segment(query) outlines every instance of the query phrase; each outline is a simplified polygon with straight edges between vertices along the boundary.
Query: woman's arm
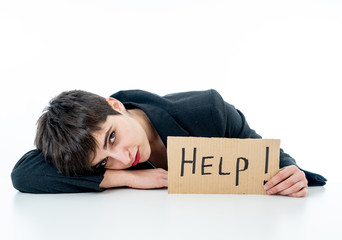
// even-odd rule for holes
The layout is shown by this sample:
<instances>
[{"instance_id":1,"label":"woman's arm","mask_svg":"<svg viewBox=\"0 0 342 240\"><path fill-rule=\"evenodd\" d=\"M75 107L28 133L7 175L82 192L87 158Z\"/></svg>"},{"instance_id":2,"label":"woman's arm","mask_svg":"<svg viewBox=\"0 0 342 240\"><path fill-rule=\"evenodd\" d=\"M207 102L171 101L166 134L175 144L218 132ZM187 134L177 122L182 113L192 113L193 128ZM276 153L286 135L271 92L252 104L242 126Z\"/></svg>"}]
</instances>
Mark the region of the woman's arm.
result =
<instances>
[{"instance_id":1,"label":"woman's arm","mask_svg":"<svg viewBox=\"0 0 342 240\"><path fill-rule=\"evenodd\" d=\"M32 150L25 154L16 164L11 175L13 185L18 191L29 193L73 193L97 191L102 191L107 188L125 186L142 189L159 188L166 187L168 186L167 181L168 180L167 171L160 169L132 170L106 170L106 172L94 175L75 177L66 176L58 172L56 167L46 162L42 154L36 150Z\"/></svg>"},{"instance_id":2,"label":"woman's arm","mask_svg":"<svg viewBox=\"0 0 342 240\"><path fill-rule=\"evenodd\" d=\"M297 167L296 162L291 156L283 151L283 149L280 149L280 160L279 164L281 169L278 173L267 182L264 187L268 194L273 195L273 194L284 195L294 197L303 197L306 195L308 187L308 181L306 177L306 173ZM227 103L225 103L227 114L227 119L229 119L227 122L226 136L230 137L247 138L262 138L254 130L250 128L243 114L233 106Z\"/></svg>"},{"instance_id":3,"label":"woman's arm","mask_svg":"<svg viewBox=\"0 0 342 240\"><path fill-rule=\"evenodd\" d=\"M125 186L133 188L144 189L162 188L168 186L168 178L167 171L158 167L157 169L130 170L115 170L107 169L104 175L104 178L100 184L100 188L107 188L120 187Z\"/></svg>"},{"instance_id":4,"label":"woman's arm","mask_svg":"<svg viewBox=\"0 0 342 240\"><path fill-rule=\"evenodd\" d=\"M146 189L167 187L167 171L160 169L132 170L108 170L99 174L94 175L74 177L66 176L60 173L55 166L46 162L42 154L36 150L32 150L25 154L15 165L11 175L13 185L18 191L29 193L73 193L97 191L102 191L107 188L126 186L134 188Z\"/></svg>"},{"instance_id":5,"label":"woman's arm","mask_svg":"<svg viewBox=\"0 0 342 240\"><path fill-rule=\"evenodd\" d=\"M36 150L32 150L25 154L16 164L13 169L11 176L13 185L18 191L29 193L72 193L96 191L104 191L99 186L103 178L104 172L94 175L75 177L66 176L59 172L55 166L46 162L42 154Z\"/></svg>"}]
</instances>

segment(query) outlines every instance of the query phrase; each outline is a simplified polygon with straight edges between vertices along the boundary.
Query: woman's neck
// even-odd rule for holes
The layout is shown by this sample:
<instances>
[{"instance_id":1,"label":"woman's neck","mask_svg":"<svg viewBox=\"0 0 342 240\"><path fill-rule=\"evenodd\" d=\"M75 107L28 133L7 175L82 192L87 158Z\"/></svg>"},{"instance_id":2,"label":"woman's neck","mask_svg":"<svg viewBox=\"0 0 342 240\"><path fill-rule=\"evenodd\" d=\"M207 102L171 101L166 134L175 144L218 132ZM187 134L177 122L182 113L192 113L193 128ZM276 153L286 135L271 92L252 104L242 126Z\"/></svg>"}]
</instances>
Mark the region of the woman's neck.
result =
<instances>
[{"instance_id":1,"label":"woman's neck","mask_svg":"<svg viewBox=\"0 0 342 240\"><path fill-rule=\"evenodd\" d=\"M131 116L139 122L142 127L145 131L151 148L151 154L150 159L149 159L152 164L159 168L162 168L167 170L167 157L166 148L159 135L147 115L142 110L138 109L130 109L128 111Z\"/></svg>"}]
</instances>

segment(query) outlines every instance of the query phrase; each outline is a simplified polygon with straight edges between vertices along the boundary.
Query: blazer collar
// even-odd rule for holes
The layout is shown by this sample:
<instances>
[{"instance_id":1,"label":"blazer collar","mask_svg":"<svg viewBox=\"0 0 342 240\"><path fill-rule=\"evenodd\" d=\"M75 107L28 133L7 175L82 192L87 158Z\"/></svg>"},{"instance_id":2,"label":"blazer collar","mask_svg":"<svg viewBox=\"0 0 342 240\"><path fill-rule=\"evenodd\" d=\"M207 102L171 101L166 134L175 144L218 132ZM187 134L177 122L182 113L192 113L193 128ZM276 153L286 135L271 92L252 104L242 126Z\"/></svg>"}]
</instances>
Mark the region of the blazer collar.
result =
<instances>
[{"instance_id":1,"label":"blazer collar","mask_svg":"<svg viewBox=\"0 0 342 240\"><path fill-rule=\"evenodd\" d=\"M173 118L171 114L164 109L159 107L148 104L144 104L130 103L125 102L123 103L127 109L138 108L145 112L145 113L148 117L156 130L160 136L165 146L167 147L167 137L170 136L189 136L189 132L180 126L177 121Z\"/></svg>"}]
</instances>

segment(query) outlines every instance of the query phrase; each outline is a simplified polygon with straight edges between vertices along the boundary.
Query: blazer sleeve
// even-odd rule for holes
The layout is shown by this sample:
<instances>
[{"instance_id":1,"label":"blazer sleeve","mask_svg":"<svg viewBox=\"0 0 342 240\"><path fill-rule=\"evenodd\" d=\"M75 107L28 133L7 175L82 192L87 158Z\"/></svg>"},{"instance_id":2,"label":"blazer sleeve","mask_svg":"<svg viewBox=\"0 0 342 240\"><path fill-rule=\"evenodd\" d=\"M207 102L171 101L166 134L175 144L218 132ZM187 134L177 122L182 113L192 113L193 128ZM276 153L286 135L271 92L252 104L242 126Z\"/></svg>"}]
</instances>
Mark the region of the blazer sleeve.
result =
<instances>
[{"instance_id":1,"label":"blazer sleeve","mask_svg":"<svg viewBox=\"0 0 342 240\"><path fill-rule=\"evenodd\" d=\"M226 102L223 104L225 105L224 114L220 114L226 117L226 131L225 136L235 138L261 138L261 136L254 131L254 130L250 128L243 113L235 108L234 106ZM327 179L322 176L318 174L307 171L299 168L294 158L293 158L287 153L282 149L280 149L280 158L279 167L282 168L286 166L295 165L304 172L308 181L308 186L322 186L326 184Z\"/></svg>"},{"instance_id":2,"label":"blazer sleeve","mask_svg":"<svg viewBox=\"0 0 342 240\"><path fill-rule=\"evenodd\" d=\"M232 105L226 102L225 103L225 113L227 121L226 122L226 131L225 135L226 137L235 138L262 138L260 135L256 133L256 131L250 128L245 117L243 113L237 109ZM285 153L283 149L280 149L280 168L291 165L296 165L296 161L289 154Z\"/></svg>"},{"instance_id":3,"label":"blazer sleeve","mask_svg":"<svg viewBox=\"0 0 342 240\"><path fill-rule=\"evenodd\" d=\"M99 186L104 176L104 172L100 174L80 177L72 177L66 176L60 173L55 166L46 162L42 154L36 150L33 150L26 153L16 164L11 174L13 187L22 192L29 193L76 193L83 192L104 191Z\"/></svg>"}]
</instances>

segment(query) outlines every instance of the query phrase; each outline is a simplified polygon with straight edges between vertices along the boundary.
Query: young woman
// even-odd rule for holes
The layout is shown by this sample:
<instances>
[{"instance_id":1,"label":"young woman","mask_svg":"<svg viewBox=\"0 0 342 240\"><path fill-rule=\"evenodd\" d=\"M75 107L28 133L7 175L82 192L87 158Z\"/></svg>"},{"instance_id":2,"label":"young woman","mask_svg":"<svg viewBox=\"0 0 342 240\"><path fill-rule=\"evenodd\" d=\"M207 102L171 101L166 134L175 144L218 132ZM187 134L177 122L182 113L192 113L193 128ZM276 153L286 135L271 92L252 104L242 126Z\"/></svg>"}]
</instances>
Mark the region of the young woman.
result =
<instances>
[{"instance_id":1,"label":"young woman","mask_svg":"<svg viewBox=\"0 0 342 240\"><path fill-rule=\"evenodd\" d=\"M35 142L37 149L26 153L15 166L12 173L13 186L20 191L35 193L51 193L101 191L108 188L124 186L143 189L160 188L167 187L167 156L166 152L168 136L187 136L241 138L262 138L255 131L250 128L243 114L233 106L223 100L221 96L214 90L178 93L162 97L145 91L137 90L121 91L106 99L100 96L88 92L75 90L63 93L51 100L50 104L38 121L37 132ZM281 149L280 154L280 172L269 180L265 186L268 194L277 194L303 198L306 194L308 186L323 186L327 180L320 175L300 169L293 158Z\"/></svg>"}]
</instances>

